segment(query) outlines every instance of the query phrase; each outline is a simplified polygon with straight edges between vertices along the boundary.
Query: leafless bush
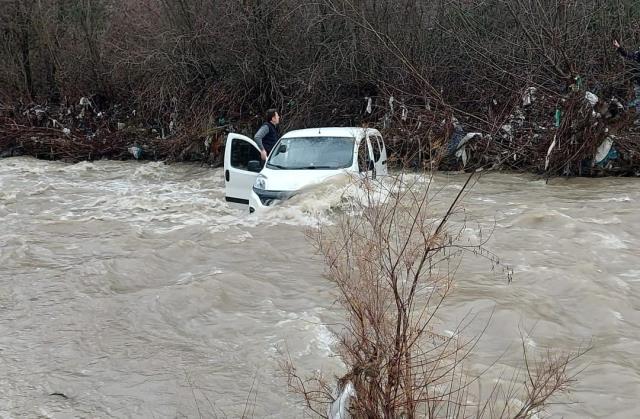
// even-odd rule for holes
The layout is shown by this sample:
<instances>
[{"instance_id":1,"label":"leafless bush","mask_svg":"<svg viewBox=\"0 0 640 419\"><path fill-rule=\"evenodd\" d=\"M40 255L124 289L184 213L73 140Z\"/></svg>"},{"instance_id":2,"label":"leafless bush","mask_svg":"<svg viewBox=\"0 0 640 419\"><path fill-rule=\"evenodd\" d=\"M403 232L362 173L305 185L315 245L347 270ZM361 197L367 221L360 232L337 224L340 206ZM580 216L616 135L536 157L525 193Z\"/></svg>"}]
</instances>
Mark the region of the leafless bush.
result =
<instances>
[{"instance_id":1,"label":"leafless bush","mask_svg":"<svg viewBox=\"0 0 640 419\"><path fill-rule=\"evenodd\" d=\"M176 120L201 135L221 121L243 124L250 132L265 108L278 107L284 116L284 128L321 125L375 125L394 134L408 133L415 141L397 146L403 161L437 155L449 132L433 125L456 117L471 130L492 134L504 124L526 88L533 86L557 103L563 99L569 86L579 77L581 86L605 98L628 98L630 74L611 46L614 37L631 47L640 42L640 32L634 23L640 18L640 10L633 0L604 4L599 1L467 1L381 0L261 1L222 2L210 0L78 1L30 0L4 2L0 12L0 96L1 100L75 101L82 96L99 95L105 102L126 104L137 109L139 118L161 129ZM553 109L539 118L553 119ZM371 113L367 112L367 97L372 99ZM515 166L530 170L535 164Z\"/></svg>"},{"instance_id":2,"label":"leafless bush","mask_svg":"<svg viewBox=\"0 0 640 419\"><path fill-rule=\"evenodd\" d=\"M150 1L27 1L8 1L0 13L3 43L0 52L10 71L2 76L10 89L42 97L55 85L65 94L97 92L117 96L134 93L158 106L176 97L194 98L202 106L215 91L235 111L252 113L272 104L288 110L296 120L308 121L310 108L324 119L358 118L363 96L376 96L385 88L395 88L409 99L441 99L449 105L478 114L494 95L499 98L532 82L553 90L574 75L582 75L586 82L622 86L625 81L610 45L613 36L632 44L639 34L633 23L640 13L631 0L605 7L599 2L536 2L493 0L486 2L455 1L451 2L360 0L285 1L278 3L250 0L239 2L219 2L208 0Z\"/></svg>"},{"instance_id":3,"label":"leafless bush","mask_svg":"<svg viewBox=\"0 0 640 419\"><path fill-rule=\"evenodd\" d=\"M445 302L455 288L455 271L461 256L466 253L480 255L496 266L500 262L482 243L462 244L463 229L452 230L448 224L451 218L463 216L459 202L472 176L441 217L436 217L429 183L399 178L382 190L376 190L373 183L364 181L365 195L351 203L343 214L339 215L334 226L321 226L310 234L327 265L327 277L337 288L339 302L346 314L346 321L340 333L336 348L348 371L338 380L337 389L320 374L306 378L299 373L291 361L285 361L283 367L288 373L290 389L302 396L309 408L321 417L343 418L330 410L339 410L335 403L350 401L350 417L361 418L469 417L524 418L545 409L552 397L567 390L573 378L568 371L568 365L579 354L558 354L550 352L533 362L525 350L524 375L516 377L507 388L497 385L483 402L474 387L477 379L464 370L464 362L473 352L479 336L468 338L460 331L469 325L461 324L452 336L439 332L439 316ZM514 399L522 401L514 407Z\"/></svg>"}]
</instances>

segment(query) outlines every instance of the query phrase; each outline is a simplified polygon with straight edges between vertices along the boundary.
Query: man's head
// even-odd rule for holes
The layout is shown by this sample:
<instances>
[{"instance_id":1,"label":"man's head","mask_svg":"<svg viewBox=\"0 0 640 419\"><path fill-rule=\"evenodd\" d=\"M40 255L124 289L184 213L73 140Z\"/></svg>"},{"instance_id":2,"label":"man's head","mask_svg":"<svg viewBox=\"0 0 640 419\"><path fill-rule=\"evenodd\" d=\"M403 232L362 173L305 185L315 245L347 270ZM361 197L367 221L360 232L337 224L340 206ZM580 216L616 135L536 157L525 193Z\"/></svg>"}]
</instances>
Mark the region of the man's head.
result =
<instances>
[{"instance_id":1,"label":"man's head","mask_svg":"<svg viewBox=\"0 0 640 419\"><path fill-rule=\"evenodd\" d=\"M280 117L277 111L277 110L272 108L272 109L267 109L265 118L267 122L270 122L275 125L279 124L280 120Z\"/></svg>"}]
</instances>

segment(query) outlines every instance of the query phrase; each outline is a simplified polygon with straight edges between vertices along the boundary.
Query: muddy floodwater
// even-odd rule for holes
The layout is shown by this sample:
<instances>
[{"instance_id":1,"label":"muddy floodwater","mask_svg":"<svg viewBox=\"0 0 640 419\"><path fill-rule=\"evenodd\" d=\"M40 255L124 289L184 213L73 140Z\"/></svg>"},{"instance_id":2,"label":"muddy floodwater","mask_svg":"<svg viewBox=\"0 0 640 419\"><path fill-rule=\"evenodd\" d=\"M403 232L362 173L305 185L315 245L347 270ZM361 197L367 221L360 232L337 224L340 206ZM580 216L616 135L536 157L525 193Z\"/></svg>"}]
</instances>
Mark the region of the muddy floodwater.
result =
<instances>
[{"instance_id":1,"label":"muddy floodwater","mask_svg":"<svg viewBox=\"0 0 640 419\"><path fill-rule=\"evenodd\" d=\"M257 217L225 205L222 170L191 165L126 162L64 163L12 157L0 161L0 418L147 418L212 417L305 418L300 401L288 392L277 364L286 352L303 371L341 372L342 364L333 352L334 334L343 318L330 283L323 276L323 264L304 234L318 220L331 223L332 206L341 201L340 187L318 189ZM487 246L514 270L512 283L482 258L468 257L460 265L455 293L443 311L442 331L471 315L476 319L465 333L476 334L486 329L469 367L476 371L490 365L509 371L520 357L522 339L531 350L591 348L579 361L581 371L573 393L549 411L553 417L578 418L593 417L640 418L640 179L556 179L548 184L530 175L485 174L466 197L467 237L493 230ZM464 175L436 175L441 201L454 197L465 179Z\"/></svg>"}]
</instances>

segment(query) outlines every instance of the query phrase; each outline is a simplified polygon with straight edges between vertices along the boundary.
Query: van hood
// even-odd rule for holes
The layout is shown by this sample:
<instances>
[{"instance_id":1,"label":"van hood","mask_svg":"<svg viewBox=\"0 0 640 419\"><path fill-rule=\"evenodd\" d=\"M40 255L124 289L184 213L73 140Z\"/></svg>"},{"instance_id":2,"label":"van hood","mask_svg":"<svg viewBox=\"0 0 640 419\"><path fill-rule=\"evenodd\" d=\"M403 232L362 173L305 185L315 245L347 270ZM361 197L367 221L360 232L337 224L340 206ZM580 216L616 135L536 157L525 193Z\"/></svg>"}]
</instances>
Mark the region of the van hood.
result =
<instances>
[{"instance_id":1,"label":"van hood","mask_svg":"<svg viewBox=\"0 0 640 419\"><path fill-rule=\"evenodd\" d=\"M259 173L266 178L265 183L265 190L274 191L287 191L296 192L315 187L316 186L339 178L348 177L347 169L328 170L318 169L292 170L277 170L266 168Z\"/></svg>"}]
</instances>

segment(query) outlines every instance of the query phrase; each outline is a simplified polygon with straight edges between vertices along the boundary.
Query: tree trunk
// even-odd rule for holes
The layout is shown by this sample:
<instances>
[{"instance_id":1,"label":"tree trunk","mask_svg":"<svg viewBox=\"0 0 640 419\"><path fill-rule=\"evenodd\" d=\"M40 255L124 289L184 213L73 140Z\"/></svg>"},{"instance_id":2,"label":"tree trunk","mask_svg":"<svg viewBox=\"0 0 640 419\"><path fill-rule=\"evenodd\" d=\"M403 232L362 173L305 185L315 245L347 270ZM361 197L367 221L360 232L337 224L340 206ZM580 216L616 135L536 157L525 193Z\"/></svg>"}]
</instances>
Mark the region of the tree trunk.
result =
<instances>
[{"instance_id":1,"label":"tree trunk","mask_svg":"<svg viewBox=\"0 0 640 419\"><path fill-rule=\"evenodd\" d=\"M24 5L20 4L22 2L16 2L17 21L19 26L20 47L21 57L21 63L25 85L25 87L30 99L33 99L34 95L33 79L31 66L30 53L30 17L28 12L24 9Z\"/></svg>"}]
</instances>

